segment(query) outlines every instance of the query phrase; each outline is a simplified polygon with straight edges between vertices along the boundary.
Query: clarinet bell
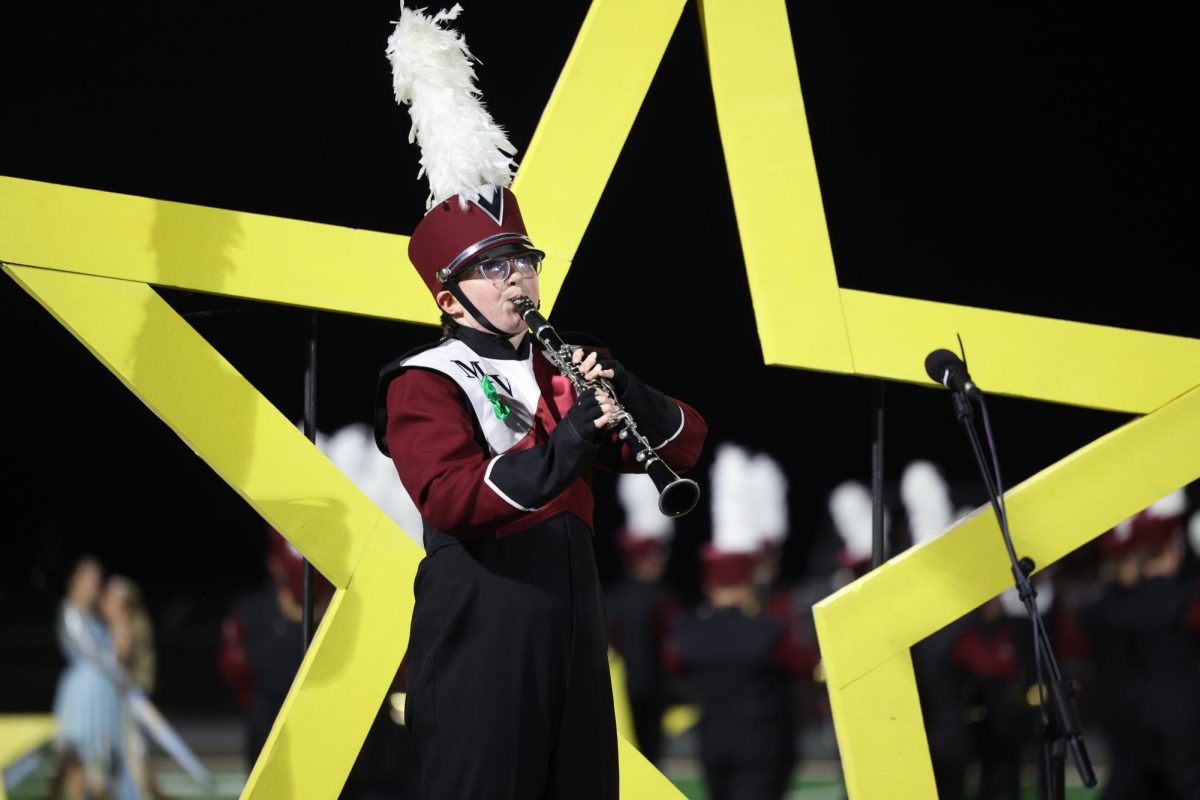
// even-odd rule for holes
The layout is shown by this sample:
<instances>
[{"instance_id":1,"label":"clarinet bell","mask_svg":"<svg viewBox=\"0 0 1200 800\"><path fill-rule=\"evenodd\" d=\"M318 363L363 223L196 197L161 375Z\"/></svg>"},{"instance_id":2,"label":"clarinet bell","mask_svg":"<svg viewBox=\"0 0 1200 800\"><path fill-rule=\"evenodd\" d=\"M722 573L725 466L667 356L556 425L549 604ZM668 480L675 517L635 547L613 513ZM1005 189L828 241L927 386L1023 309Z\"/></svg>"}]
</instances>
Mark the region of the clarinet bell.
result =
<instances>
[{"instance_id":1,"label":"clarinet bell","mask_svg":"<svg viewBox=\"0 0 1200 800\"><path fill-rule=\"evenodd\" d=\"M680 477L660 459L654 457L645 466L646 471L653 481L659 492L659 510L667 517L679 517L689 512L697 505L700 495L700 489L695 481Z\"/></svg>"}]
</instances>

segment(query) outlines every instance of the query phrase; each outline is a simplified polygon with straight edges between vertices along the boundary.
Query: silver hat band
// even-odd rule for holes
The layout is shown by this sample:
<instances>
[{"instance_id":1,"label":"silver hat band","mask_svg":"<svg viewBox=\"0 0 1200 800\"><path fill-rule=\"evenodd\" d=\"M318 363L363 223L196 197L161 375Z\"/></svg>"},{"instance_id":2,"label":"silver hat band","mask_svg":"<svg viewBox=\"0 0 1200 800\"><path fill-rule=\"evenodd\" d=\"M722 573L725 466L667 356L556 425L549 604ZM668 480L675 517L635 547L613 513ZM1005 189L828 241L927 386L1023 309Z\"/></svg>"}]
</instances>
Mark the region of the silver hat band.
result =
<instances>
[{"instance_id":1,"label":"silver hat band","mask_svg":"<svg viewBox=\"0 0 1200 800\"><path fill-rule=\"evenodd\" d=\"M527 236L512 232L506 232L489 236L470 246L463 251L445 267L438 270L436 276L439 282L444 284L452 278L458 268L464 263L482 250L492 245L506 240L523 243L532 247L532 243Z\"/></svg>"}]
</instances>

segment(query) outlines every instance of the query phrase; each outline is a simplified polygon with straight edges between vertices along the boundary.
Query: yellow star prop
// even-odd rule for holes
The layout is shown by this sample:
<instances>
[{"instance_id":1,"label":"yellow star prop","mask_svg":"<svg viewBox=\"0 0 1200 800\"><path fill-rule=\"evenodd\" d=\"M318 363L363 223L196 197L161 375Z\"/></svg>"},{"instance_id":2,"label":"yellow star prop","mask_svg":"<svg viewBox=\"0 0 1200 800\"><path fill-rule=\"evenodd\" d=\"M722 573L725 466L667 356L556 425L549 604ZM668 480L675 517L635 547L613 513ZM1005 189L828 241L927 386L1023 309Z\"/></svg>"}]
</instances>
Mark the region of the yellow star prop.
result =
<instances>
[{"instance_id":1,"label":"yellow star prop","mask_svg":"<svg viewBox=\"0 0 1200 800\"><path fill-rule=\"evenodd\" d=\"M0 177L0 258L14 277L323 573L338 589L245 790L243 797L334 797L341 788L406 645L418 548L152 290L156 285L416 322L436 321L423 286L406 264L404 237ZM766 363L923 383L919 357L961 331L973 344L973 369L981 384L1000 393L1147 415L1042 472L1008 494L1018 549L1044 566L1199 474L1191 454L1200 444L1200 395L1195 390L1200 341L847 290L837 285L784 5L781 0L703 0L701 10L721 134ZM907 648L1005 587L1008 566L994 522L978 513L938 540L913 550L820 604L815 611L848 787L852 798L936 796ZM595 0L522 163L516 186L531 233L548 254L542 292L549 302L557 293L682 10L683 0ZM624 798L682 796L625 741L621 741L621 788Z\"/></svg>"}]
</instances>

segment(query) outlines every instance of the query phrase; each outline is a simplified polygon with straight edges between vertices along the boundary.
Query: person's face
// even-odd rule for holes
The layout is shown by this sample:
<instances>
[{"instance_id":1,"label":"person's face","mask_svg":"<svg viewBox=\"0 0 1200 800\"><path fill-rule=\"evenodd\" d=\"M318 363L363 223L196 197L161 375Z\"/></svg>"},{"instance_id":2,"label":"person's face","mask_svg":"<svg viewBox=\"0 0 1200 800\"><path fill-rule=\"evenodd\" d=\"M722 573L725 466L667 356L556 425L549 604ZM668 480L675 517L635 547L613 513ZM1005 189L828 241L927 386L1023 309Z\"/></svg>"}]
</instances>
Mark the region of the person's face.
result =
<instances>
[{"instance_id":1,"label":"person's face","mask_svg":"<svg viewBox=\"0 0 1200 800\"><path fill-rule=\"evenodd\" d=\"M75 604L81 607L90 608L95 606L100 595L102 575L99 565L92 561L86 561L78 566L72 578L70 593Z\"/></svg>"},{"instance_id":2,"label":"person's face","mask_svg":"<svg viewBox=\"0 0 1200 800\"><path fill-rule=\"evenodd\" d=\"M110 580L105 586L99 602L99 606L102 616L109 620L113 620L124 616L127 605L126 591L118 584Z\"/></svg>"},{"instance_id":3,"label":"person's face","mask_svg":"<svg viewBox=\"0 0 1200 800\"><path fill-rule=\"evenodd\" d=\"M522 269L512 266L507 277L502 279L488 278L484 271L477 267L472 268L458 280L464 294L483 316L499 329L513 335L524 332L526 326L511 300L523 295L529 297L536 305L540 298L538 275L532 268ZM478 330L486 330L447 290L438 294L437 299L440 307L449 313L462 325Z\"/></svg>"}]
</instances>

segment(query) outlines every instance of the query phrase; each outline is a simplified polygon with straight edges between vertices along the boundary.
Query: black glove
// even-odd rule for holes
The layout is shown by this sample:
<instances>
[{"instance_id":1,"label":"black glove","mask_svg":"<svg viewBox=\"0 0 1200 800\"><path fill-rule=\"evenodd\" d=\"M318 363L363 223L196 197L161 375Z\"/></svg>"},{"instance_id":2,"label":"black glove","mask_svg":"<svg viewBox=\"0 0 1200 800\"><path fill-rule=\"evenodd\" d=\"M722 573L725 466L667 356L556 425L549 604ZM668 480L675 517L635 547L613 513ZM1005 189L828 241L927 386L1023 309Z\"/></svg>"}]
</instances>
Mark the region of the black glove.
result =
<instances>
[{"instance_id":1,"label":"black glove","mask_svg":"<svg viewBox=\"0 0 1200 800\"><path fill-rule=\"evenodd\" d=\"M581 440L589 444L598 444L607 433L603 427L597 427L594 422L604 415L598 400L594 392L587 392L577 398L562 420Z\"/></svg>"},{"instance_id":2,"label":"black glove","mask_svg":"<svg viewBox=\"0 0 1200 800\"><path fill-rule=\"evenodd\" d=\"M597 364L604 370L612 370L614 374L613 378L608 379L617 393L618 398L628 390L631 378L636 379L620 362L603 351L593 347L582 347L584 360L594 352L597 358Z\"/></svg>"},{"instance_id":3,"label":"black glove","mask_svg":"<svg viewBox=\"0 0 1200 800\"><path fill-rule=\"evenodd\" d=\"M646 384L616 359L599 348L584 346L583 359L595 351L598 365L605 370L612 370L615 375L609 380L617 394L617 401L628 410L638 424L640 431L656 446L678 430L683 421L683 413L678 405L660 392Z\"/></svg>"}]
</instances>

